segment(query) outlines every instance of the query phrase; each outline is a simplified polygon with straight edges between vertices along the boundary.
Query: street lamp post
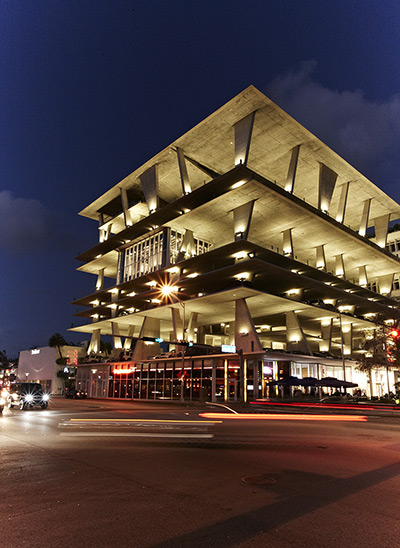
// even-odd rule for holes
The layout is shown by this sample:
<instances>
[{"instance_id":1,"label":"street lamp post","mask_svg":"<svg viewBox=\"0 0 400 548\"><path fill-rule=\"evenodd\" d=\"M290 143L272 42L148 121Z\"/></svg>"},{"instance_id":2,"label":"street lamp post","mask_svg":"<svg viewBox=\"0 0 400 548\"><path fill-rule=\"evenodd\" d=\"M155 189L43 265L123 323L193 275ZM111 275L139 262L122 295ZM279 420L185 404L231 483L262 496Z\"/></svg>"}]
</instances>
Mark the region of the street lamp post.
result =
<instances>
[{"instance_id":1,"label":"street lamp post","mask_svg":"<svg viewBox=\"0 0 400 548\"><path fill-rule=\"evenodd\" d=\"M183 316L182 321L182 342L183 342L181 355L181 375L180 380L181 384L180 397L181 402L184 402L184 395L185 373L184 365L185 359L185 348L186 350L185 341L185 302L180 299L176 293L178 288L176 286L172 286L165 284L160 287L161 294L166 298L171 298L171 300L174 300L182 306L182 312Z\"/></svg>"}]
</instances>

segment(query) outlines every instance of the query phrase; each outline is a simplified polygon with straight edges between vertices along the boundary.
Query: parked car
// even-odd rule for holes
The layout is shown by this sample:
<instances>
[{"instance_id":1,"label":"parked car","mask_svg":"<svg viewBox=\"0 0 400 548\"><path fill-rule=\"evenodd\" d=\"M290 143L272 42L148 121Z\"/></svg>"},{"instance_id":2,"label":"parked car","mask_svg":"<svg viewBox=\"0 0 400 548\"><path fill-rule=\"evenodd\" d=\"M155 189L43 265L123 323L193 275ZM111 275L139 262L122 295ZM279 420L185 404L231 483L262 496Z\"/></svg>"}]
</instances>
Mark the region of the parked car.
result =
<instances>
[{"instance_id":1,"label":"parked car","mask_svg":"<svg viewBox=\"0 0 400 548\"><path fill-rule=\"evenodd\" d=\"M78 399L86 398L87 396L87 392L82 390L72 389L68 389L70 390L66 390L65 395L66 398L76 399L80 398Z\"/></svg>"},{"instance_id":2,"label":"parked car","mask_svg":"<svg viewBox=\"0 0 400 548\"><path fill-rule=\"evenodd\" d=\"M9 409L16 407L23 409L32 408L35 406L39 406L43 409L47 409L50 395L44 392L42 386L38 383L14 383L10 388L7 400L7 405Z\"/></svg>"}]
</instances>

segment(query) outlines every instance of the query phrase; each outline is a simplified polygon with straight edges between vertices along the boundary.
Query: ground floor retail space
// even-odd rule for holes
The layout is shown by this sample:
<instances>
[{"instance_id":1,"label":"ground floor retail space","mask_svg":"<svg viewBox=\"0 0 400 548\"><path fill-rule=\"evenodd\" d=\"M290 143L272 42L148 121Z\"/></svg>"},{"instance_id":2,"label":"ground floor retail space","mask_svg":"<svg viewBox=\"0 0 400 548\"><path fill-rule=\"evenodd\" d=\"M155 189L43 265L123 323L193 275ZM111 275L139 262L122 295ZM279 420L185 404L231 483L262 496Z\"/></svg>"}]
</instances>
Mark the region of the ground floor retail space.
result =
<instances>
[{"instance_id":1,"label":"ground floor retail space","mask_svg":"<svg viewBox=\"0 0 400 548\"><path fill-rule=\"evenodd\" d=\"M234 354L186 358L170 358L162 360L151 360L140 363L126 362L100 363L88 363L77 366L76 387L86 391L89 397L101 398L147 400L179 400L183 397L187 401L207 401L216 402L247 401L262 397L283 397L291 395L289 391L270 385L271 381L277 381L289 376L322 378L332 377L353 382L368 396L382 396L392 388L398 379L398 371L373 370L371 377L358 371L356 362L348 362L344 364L339 360L327 360L320 362L313 358L290 356L294 359L288 359L288 356L271 356L267 354L247 357Z\"/></svg>"}]
</instances>

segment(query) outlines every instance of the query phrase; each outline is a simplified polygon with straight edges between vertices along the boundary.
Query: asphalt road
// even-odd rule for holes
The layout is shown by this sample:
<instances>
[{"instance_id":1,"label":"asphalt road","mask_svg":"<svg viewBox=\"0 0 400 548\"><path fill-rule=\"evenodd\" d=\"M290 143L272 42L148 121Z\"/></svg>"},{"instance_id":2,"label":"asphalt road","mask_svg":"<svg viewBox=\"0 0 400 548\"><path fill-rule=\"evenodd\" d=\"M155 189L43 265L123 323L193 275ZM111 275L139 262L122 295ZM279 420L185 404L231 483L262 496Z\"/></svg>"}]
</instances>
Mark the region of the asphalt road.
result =
<instances>
[{"instance_id":1,"label":"asphalt road","mask_svg":"<svg viewBox=\"0 0 400 548\"><path fill-rule=\"evenodd\" d=\"M121 547L187 548L222 547L282 548L295 547L397 547L400 541L400 418L370 417L364 422L346 422L327 420L294 420L286 412L285 419L251 420L227 418L216 424L197 424L204 407L88 400L82 401L54 399L48 410L6 411L0 419L1 488L0 493L0 547L7 548Z\"/></svg>"}]
</instances>

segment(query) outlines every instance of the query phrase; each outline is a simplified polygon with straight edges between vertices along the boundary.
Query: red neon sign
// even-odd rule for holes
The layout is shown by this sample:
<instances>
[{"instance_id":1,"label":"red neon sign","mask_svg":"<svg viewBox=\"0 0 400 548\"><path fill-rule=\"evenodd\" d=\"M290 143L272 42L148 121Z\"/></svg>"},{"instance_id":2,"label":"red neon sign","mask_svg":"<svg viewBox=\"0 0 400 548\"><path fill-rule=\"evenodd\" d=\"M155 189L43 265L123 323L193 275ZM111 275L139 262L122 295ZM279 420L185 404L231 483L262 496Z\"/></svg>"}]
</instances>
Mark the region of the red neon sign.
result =
<instances>
[{"instance_id":1,"label":"red neon sign","mask_svg":"<svg viewBox=\"0 0 400 548\"><path fill-rule=\"evenodd\" d=\"M114 369L113 373L116 374L127 374L131 373L135 371L135 368L126 368L122 369Z\"/></svg>"}]
</instances>

